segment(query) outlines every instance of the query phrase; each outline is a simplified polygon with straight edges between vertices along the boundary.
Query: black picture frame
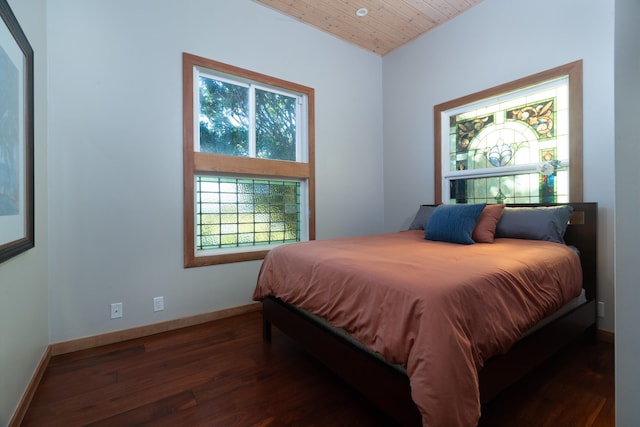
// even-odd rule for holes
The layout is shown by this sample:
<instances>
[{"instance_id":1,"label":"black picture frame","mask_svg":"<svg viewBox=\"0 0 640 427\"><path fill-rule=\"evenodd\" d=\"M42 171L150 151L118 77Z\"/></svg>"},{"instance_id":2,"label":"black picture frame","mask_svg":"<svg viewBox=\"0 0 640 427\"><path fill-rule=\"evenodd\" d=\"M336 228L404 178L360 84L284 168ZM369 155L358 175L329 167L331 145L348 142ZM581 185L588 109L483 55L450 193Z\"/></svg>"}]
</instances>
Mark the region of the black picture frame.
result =
<instances>
[{"instance_id":1,"label":"black picture frame","mask_svg":"<svg viewBox=\"0 0 640 427\"><path fill-rule=\"evenodd\" d=\"M34 83L33 50L6 0L0 0L0 15L2 19L0 25L0 264L13 257L34 247L35 243L34 234Z\"/></svg>"}]
</instances>

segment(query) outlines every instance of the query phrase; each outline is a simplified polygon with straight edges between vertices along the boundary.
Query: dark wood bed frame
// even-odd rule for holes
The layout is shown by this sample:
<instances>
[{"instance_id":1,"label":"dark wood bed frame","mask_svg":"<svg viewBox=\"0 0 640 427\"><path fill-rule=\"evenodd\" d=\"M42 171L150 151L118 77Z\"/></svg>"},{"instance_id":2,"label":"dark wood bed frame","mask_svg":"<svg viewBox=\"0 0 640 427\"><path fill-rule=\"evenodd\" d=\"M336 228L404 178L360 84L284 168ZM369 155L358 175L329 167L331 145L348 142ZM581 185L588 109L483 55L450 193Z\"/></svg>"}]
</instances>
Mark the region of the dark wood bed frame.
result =
<instances>
[{"instance_id":1,"label":"dark wood bed frame","mask_svg":"<svg viewBox=\"0 0 640 427\"><path fill-rule=\"evenodd\" d=\"M406 374L332 329L323 323L318 322L278 299L270 297L263 300L263 337L266 342L270 341L272 324L289 336L308 352L317 358L337 375L404 426L422 426L420 413L411 398L409 379ZM493 357L486 362L479 375L481 403L487 403L502 391L570 343L582 337L595 340L596 336L597 238L597 203L570 203L575 209L565 235L566 244L576 246L580 252L587 302L517 342L507 354ZM513 204L507 206L542 206L527 204Z\"/></svg>"}]
</instances>

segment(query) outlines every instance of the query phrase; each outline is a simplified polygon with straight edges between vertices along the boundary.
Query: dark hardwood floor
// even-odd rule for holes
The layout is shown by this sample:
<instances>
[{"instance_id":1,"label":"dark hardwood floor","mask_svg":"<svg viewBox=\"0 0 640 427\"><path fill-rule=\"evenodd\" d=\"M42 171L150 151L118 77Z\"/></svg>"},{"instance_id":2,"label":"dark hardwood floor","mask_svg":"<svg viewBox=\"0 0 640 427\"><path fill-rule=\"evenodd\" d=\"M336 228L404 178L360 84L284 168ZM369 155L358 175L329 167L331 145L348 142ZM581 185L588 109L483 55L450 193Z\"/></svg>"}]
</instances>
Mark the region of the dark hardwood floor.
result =
<instances>
[{"instance_id":1,"label":"dark hardwood floor","mask_svg":"<svg viewBox=\"0 0 640 427\"><path fill-rule=\"evenodd\" d=\"M255 312L206 324L89 350L53 357L23 421L22 426L258 426L395 426L394 422L336 378L275 328L271 344L262 343L261 313ZM604 343L574 345L485 407L480 425L484 427L543 427L614 426L613 345Z\"/></svg>"}]
</instances>

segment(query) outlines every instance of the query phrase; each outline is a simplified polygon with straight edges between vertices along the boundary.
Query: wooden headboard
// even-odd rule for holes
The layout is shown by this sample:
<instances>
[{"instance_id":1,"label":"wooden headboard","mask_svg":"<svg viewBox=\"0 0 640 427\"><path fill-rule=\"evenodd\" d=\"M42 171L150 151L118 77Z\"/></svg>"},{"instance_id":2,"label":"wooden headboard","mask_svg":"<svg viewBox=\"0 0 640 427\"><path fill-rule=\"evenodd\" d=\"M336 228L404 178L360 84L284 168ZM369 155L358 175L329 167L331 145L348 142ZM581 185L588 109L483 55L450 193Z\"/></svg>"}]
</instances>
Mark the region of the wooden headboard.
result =
<instances>
[{"instance_id":1,"label":"wooden headboard","mask_svg":"<svg viewBox=\"0 0 640 427\"><path fill-rule=\"evenodd\" d=\"M516 207L551 206L570 204L574 210L565 234L564 238L567 245L575 246L580 252L581 263L583 272L583 285L588 300L596 299L597 290L597 218L598 204L594 202L574 202L576 203L534 204L507 204L507 206Z\"/></svg>"}]
</instances>

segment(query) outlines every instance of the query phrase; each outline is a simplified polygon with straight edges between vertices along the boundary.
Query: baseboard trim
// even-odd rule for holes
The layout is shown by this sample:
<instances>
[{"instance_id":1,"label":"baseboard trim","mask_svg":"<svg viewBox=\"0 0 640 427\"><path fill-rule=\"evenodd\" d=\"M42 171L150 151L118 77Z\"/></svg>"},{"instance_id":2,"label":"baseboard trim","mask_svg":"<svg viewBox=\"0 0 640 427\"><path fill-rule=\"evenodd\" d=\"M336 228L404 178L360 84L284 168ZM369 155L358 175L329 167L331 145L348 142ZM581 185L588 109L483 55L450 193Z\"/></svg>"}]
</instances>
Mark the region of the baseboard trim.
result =
<instances>
[{"instance_id":1,"label":"baseboard trim","mask_svg":"<svg viewBox=\"0 0 640 427\"><path fill-rule=\"evenodd\" d=\"M115 331L93 336L55 343L50 345L51 352L51 356L54 356L120 342L191 326L260 310L262 305L258 302L254 302L246 305L181 318L122 330Z\"/></svg>"},{"instance_id":2,"label":"baseboard trim","mask_svg":"<svg viewBox=\"0 0 640 427\"><path fill-rule=\"evenodd\" d=\"M608 343L615 344L615 333L608 331L602 330L598 329L600 330L597 330L597 338L599 341Z\"/></svg>"},{"instance_id":3,"label":"baseboard trim","mask_svg":"<svg viewBox=\"0 0 640 427\"><path fill-rule=\"evenodd\" d=\"M10 427L19 427L23 420L30 404L40 383L51 358L51 347L49 344L46 348L22 397L16 409L7 426Z\"/></svg>"}]
</instances>

